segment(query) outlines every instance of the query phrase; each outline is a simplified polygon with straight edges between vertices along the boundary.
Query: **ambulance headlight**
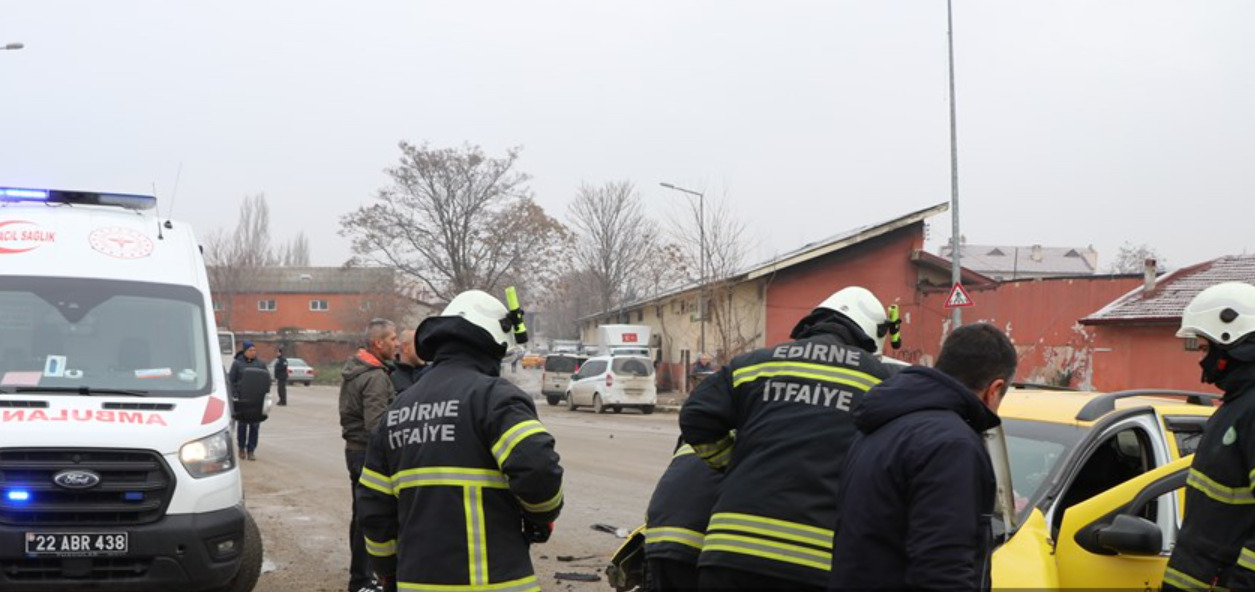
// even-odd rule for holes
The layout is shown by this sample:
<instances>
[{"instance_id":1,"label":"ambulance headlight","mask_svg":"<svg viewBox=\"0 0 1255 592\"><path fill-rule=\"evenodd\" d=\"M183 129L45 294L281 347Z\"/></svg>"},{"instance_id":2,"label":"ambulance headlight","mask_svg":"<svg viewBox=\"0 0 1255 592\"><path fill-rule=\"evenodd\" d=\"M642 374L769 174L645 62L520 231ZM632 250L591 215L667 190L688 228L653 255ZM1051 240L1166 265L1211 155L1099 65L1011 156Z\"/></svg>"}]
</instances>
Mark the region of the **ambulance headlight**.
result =
<instances>
[{"instance_id":1,"label":"ambulance headlight","mask_svg":"<svg viewBox=\"0 0 1255 592\"><path fill-rule=\"evenodd\" d=\"M186 443L180 450L180 461L189 473L196 478L200 478L220 473L231 469L235 466L231 448L231 438L228 430L224 430L213 435Z\"/></svg>"}]
</instances>

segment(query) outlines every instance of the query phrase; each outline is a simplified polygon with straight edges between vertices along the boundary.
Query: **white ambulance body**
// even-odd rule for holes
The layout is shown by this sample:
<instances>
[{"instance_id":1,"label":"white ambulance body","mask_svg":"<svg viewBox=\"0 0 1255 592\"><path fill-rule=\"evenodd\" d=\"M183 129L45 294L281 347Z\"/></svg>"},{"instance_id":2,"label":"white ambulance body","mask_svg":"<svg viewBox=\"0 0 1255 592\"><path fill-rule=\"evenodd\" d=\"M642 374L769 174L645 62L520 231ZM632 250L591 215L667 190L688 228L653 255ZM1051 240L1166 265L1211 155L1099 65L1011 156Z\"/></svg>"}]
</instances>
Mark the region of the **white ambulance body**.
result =
<instances>
[{"instance_id":1,"label":"white ambulance body","mask_svg":"<svg viewBox=\"0 0 1255 592\"><path fill-rule=\"evenodd\" d=\"M260 537L243 504L242 480L229 427L231 403L218 351L219 346L204 259L189 225L158 222L152 197L0 188L0 590L202 590L251 591L258 577L262 554Z\"/></svg>"}]
</instances>

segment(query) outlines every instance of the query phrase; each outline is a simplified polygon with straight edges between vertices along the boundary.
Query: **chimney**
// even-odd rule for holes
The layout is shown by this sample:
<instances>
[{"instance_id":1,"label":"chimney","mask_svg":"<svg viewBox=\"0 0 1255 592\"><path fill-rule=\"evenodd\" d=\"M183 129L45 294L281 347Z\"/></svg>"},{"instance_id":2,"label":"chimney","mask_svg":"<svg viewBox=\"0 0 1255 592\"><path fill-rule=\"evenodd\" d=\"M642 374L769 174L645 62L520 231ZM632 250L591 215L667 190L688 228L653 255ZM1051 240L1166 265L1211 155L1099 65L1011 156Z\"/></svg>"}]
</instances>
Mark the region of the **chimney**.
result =
<instances>
[{"instance_id":1,"label":"chimney","mask_svg":"<svg viewBox=\"0 0 1255 592\"><path fill-rule=\"evenodd\" d=\"M1157 261L1153 258L1146 258L1144 264L1144 276L1145 280L1144 289L1144 294L1150 293L1156 287L1157 265Z\"/></svg>"},{"instance_id":2,"label":"chimney","mask_svg":"<svg viewBox=\"0 0 1255 592\"><path fill-rule=\"evenodd\" d=\"M1036 262L1041 262L1043 259L1043 250L1042 245L1036 244L1032 246L1031 259Z\"/></svg>"}]
</instances>

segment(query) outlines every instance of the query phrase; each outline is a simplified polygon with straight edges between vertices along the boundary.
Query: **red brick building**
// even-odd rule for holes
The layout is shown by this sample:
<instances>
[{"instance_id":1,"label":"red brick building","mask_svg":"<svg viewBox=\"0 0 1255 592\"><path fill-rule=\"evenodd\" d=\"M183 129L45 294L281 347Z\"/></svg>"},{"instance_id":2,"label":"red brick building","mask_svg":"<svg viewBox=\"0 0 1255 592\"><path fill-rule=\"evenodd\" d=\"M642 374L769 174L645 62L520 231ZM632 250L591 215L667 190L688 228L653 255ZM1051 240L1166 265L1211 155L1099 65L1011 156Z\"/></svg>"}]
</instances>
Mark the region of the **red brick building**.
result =
<instances>
[{"instance_id":1,"label":"red brick building","mask_svg":"<svg viewBox=\"0 0 1255 592\"><path fill-rule=\"evenodd\" d=\"M904 319L903 350L888 350L888 355L914 363L931 364L951 326L951 313L943 307L950 288L950 262L924 251L925 220L949 209L944 203L885 222L855 229L806 246L748 270L707 289L707 348L722 362L743 351L786 340L795 323L835 290L851 285L867 287L886 304L899 304ZM964 310L964 322L987 321L1008 332L1022 357L1018 379L1027 381L1080 386L1089 384L1091 370L1089 342L1093 337L1077 322L1141 283L1140 276L1085 276L1001 282L966 269L961 276L976 306ZM649 324L657 338L663 386L678 386L684 365L698 352L698 287L690 286L627 306L617 312L586 318L583 330L586 342L592 343L596 325L607 323Z\"/></svg>"},{"instance_id":2,"label":"red brick building","mask_svg":"<svg viewBox=\"0 0 1255 592\"><path fill-rule=\"evenodd\" d=\"M1200 383L1201 370L1198 365L1201 355L1193 341L1175 338L1184 307L1203 289L1222 282L1237 281L1255 284L1255 255L1224 257L1174 271L1157 278L1150 274L1143 283L1080 321L1093 332L1094 386L1102 391L1145 386L1191 390L1216 391L1215 386Z\"/></svg>"},{"instance_id":3,"label":"red brick building","mask_svg":"<svg viewBox=\"0 0 1255 592\"><path fill-rule=\"evenodd\" d=\"M393 270L381 268L303 267L272 267L251 270L214 286L213 302L219 329L236 332L237 342L247 339L257 343L262 357L269 360L278 345L284 344L290 357L300 357L313 364L329 363L345 359L358 344L365 327L373 317L389 318L402 327L417 323L416 318L425 308L414 295L404 294ZM217 273L210 277L223 278L225 274Z\"/></svg>"}]
</instances>

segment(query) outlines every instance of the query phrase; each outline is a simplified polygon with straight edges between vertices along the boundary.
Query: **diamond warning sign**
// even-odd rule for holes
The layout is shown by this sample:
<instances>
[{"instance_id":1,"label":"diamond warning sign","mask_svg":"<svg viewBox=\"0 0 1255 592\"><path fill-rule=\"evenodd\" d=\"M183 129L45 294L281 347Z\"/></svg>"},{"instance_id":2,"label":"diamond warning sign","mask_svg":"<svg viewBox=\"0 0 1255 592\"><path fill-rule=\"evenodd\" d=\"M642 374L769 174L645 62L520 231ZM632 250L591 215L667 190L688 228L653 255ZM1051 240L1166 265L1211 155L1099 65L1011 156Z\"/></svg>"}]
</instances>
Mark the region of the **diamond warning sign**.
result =
<instances>
[{"instance_id":1,"label":"diamond warning sign","mask_svg":"<svg viewBox=\"0 0 1255 592\"><path fill-rule=\"evenodd\" d=\"M945 308L957 308L974 306L974 302L961 284L956 282L953 287L945 304Z\"/></svg>"}]
</instances>

